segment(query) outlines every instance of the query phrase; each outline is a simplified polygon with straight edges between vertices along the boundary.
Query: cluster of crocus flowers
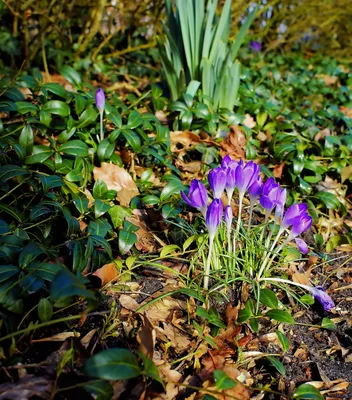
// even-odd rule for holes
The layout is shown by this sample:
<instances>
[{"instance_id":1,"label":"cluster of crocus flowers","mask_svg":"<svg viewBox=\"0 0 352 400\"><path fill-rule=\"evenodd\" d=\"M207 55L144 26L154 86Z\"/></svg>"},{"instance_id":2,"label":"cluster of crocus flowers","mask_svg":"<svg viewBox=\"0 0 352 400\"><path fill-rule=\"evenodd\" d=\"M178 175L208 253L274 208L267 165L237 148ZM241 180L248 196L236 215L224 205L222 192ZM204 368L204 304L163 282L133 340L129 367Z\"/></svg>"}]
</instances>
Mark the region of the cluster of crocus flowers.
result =
<instances>
[{"instance_id":1,"label":"cluster of crocus flowers","mask_svg":"<svg viewBox=\"0 0 352 400\"><path fill-rule=\"evenodd\" d=\"M261 241L266 231L265 250L264 255L256 276L257 281L266 280L265 275L274 260L279 254L285 245L294 240L299 250L304 254L308 253L308 247L304 240L298 237L312 226L312 218L308 213L308 205L303 203L290 205L285 212L285 206L287 195L286 189L282 188L272 177L263 182L260 173L260 167L252 161L246 163L242 160L238 161L232 160L229 156L225 156L220 166L211 170L208 175L208 180L212 195L210 199L205 185L196 179L191 182L188 197L181 191L181 196L187 204L199 210L205 218L205 223L209 233L209 250L204 279L204 287L208 289L211 258L214 240L221 222L224 220L226 226L228 246L228 251L233 253L234 258L236 251L236 238L242 225L242 206L244 197L247 192L250 201L247 231L250 231L253 209L259 202L264 211L264 227L262 231ZM235 231L232 230L233 222L233 214L231 206L232 197L236 190L238 194L238 217ZM309 288L316 291L312 295L318 299L322 299L321 292L309 287ZM274 224L268 224L271 214ZM225 207L222 199L227 197L227 203ZM272 239L274 231L277 235ZM233 240L230 239L233 232ZM277 246L280 240L281 244Z\"/></svg>"}]
</instances>

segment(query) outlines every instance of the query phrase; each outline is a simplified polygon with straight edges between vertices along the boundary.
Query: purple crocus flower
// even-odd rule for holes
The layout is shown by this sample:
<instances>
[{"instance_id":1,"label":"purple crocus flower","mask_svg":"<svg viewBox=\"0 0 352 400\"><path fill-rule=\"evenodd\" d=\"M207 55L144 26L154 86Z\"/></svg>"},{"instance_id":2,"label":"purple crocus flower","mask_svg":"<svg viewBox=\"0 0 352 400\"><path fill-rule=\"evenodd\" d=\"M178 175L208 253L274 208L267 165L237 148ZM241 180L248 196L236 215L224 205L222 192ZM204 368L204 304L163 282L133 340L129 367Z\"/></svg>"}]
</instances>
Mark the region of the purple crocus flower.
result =
<instances>
[{"instance_id":1,"label":"purple crocus flower","mask_svg":"<svg viewBox=\"0 0 352 400\"><path fill-rule=\"evenodd\" d=\"M280 195L280 184L276 183L273 177L269 177L271 178L267 179L263 186L262 190L262 194L260 198L260 203L265 210L268 210L269 214L272 211L276 204L276 200L279 193Z\"/></svg>"},{"instance_id":2,"label":"purple crocus flower","mask_svg":"<svg viewBox=\"0 0 352 400\"><path fill-rule=\"evenodd\" d=\"M281 190L281 189L277 192L277 196L274 202L276 206L275 211L275 221L278 225L282 218L284 210L285 202L286 204L287 193L286 189Z\"/></svg>"},{"instance_id":3,"label":"purple crocus flower","mask_svg":"<svg viewBox=\"0 0 352 400\"><path fill-rule=\"evenodd\" d=\"M231 230L232 223L233 217L233 212L231 206L227 205L225 208L224 213L224 218L227 229L227 232L230 232Z\"/></svg>"},{"instance_id":4,"label":"purple crocus flower","mask_svg":"<svg viewBox=\"0 0 352 400\"><path fill-rule=\"evenodd\" d=\"M307 254L309 251L307 244L303 239L299 238L295 238L295 241L298 248L302 254Z\"/></svg>"},{"instance_id":5,"label":"purple crocus flower","mask_svg":"<svg viewBox=\"0 0 352 400\"><path fill-rule=\"evenodd\" d=\"M248 189L248 192L251 203L254 204L254 203L258 198L262 192L262 191L263 184L260 175L258 175L257 179L252 183Z\"/></svg>"},{"instance_id":6,"label":"purple crocus flower","mask_svg":"<svg viewBox=\"0 0 352 400\"><path fill-rule=\"evenodd\" d=\"M262 47L262 44L260 42L256 41L250 41L249 47L255 52L257 53L261 51Z\"/></svg>"},{"instance_id":7,"label":"purple crocus flower","mask_svg":"<svg viewBox=\"0 0 352 400\"><path fill-rule=\"evenodd\" d=\"M329 311L336 306L330 296L326 293L324 288L322 286L318 286L316 287L311 289L312 296L321 303L325 311Z\"/></svg>"},{"instance_id":8,"label":"purple crocus flower","mask_svg":"<svg viewBox=\"0 0 352 400\"><path fill-rule=\"evenodd\" d=\"M210 204L207 210L206 215L206 224L209 234L209 238L212 240L217 232L219 225L220 225L223 214L223 205L222 201L218 198L215 198Z\"/></svg>"},{"instance_id":9,"label":"purple crocus flower","mask_svg":"<svg viewBox=\"0 0 352 400\"><path fill-rule=\"evenodd\" d=\"M233 161L229 155L225 155L227 156L223 157L221 164L221 167L226 169L227 168L228 168Z\"/></svg>"},{"instance_id":10,"label":"purple crocus flower","mask_svg":"<svg viewBox=\"0 0 352 400\"><path fill-rule=\"evenodd\" d=\"M99 88L96 92L95 98L96 100L96 106L98 109L101 114L104 110L105 106L105 95L103 89Z\"/></svg>"},{"instance_id":11,"label":"purple crocus flower","mask_svg":"<svg viewBox=\"0 0 352 400\"><path fill-rule=\"evenodd\" d=\"M305 203L301 203L299 204L294 204L289 207L286 212L281 222L281 229L286 229L294 223L296 218L299 217L303 217L304 215L308 215L307 211L309 206Z\"/></svg>"},{"instance_id":12,"label":"purple crocus flower","mask_svg":"<svg viewBox=\"0 0 352 400\"><path fill-rule=\"evenodd\" d=\"M189 199L183 191L181 191L181 196L184 201L189 205L201 211L201 212L205 218L206 213L208 200L208 196L206 188L203 183L196 179L193 179L190 185L189 192Z\"/></svg>"},{"instance_id":13,"label":"purple crocus flower","mask_svg":"<svg viewBox=\"0 0 352 400\"><path fill-rule=\"evenodd\" d=\"M289 239L291 240L295 238L310 228L312 224L312 217L307 214L305 215L296 217L293 222L291 231L289 235Z\"/></svg>"},{"instance_id":14,"label":"purple crocus flower","mask_svg":"<svg viewBox=\"0 0 352 400\"><path fill-rule=\"evenodd\" d=\"M211 170L208 176L208 179L210 187L213 192L214 196L214 198L219 199L220 199L222 195L226 185L227 177L225 169L221 168L222 167L218 167L216 168Z\"/></svg>"},{"instance_id":15,"label":"purple crocus flower","mask_svg":"<svg viewBox=\"0 0 352 400\"><path fill-rule=\"evenodd\" d=\"M236 175L235 173L236 181L236 186L238 189L239 193L243 196L245 192L259 176L260 170L259 166L252 161L245 164L241 160L236 169Z\"/></svg>"}]
</instances>

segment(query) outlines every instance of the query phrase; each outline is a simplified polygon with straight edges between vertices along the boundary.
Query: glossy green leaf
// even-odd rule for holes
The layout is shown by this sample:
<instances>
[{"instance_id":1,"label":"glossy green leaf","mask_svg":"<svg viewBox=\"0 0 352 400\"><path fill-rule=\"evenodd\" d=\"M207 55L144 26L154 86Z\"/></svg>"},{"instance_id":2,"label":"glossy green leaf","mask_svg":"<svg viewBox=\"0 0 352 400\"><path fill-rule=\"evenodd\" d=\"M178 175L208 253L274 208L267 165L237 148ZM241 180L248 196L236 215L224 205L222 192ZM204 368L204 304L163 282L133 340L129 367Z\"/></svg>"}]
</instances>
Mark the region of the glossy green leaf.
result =
<instances>
[{"instance_id":1,"label":"glossy green leaf","mask_svg":"<svg viewBox=\"0 0 352 400\"><path fill-rule=\"evenodd\" d=\"M19 256L19 260L18 261L20 268L24 268L28 266L32 261L36 259L39 255L44 254L44 251L40 245L34 242L27 244L21 252Z\"/></svg>"},{"instance_id":2,"label":"glossy green leaf","mask_svg":"<svg viewBox=\"0 0 352 400\"><path fill-rule=\"evenodd\" d=\"M42 107L43 110L48 112L52 114L58 115L62 117L66 117L70 115L70 110L69 106L65 103L59 100L53 100L46 102Z\"/></svg>"},{"instance_id":3,"label":"glossy green leaf","mask_svg":"<svg viewBox=\"0 0 352 400\"><path fill-rule=\"evenodd\" d=\"M285 376L286 372L286 370L284 366L276 357L272 356L267 356L267 358L276 369L281 375Z\"/></svg>"},{"instance_id":4,"label":"glossy green leaf","mask_svg":"<svg viewBox=\"0 0 352 400\"><path fill-rule=\"evenodd\" d=\"M108 192L108 189L106 183L101 180L97 180L94 185L93 188L93 197L96 199L100 199L104 200L105 199Z\"/></svg>"},{"instance_id":5,"label":"glossy green leaf","mask_svg":"<svg viewBox=\"0 0 352 400\"><path fill-rule=\"evenodd\" d=\"M278 306L278 300L276 295L272 290L268 289L261 289L260 292L260 302L269 308L277 308Z\"/></svg>"},{"instance_id":6,"label":"glossy green leaf","mask_svg":"<svg viewBox=\"0 0 352 400\"><path fill-rule=\"evenodd\" d=\"M282 332L278 330L276 330L276 334L279 340L281 346L284 352L286 352L288 351L290 346L288 338Z\"/></svg>"},{"instance_id":7,"label":"glossy green leaf","mask_svg":"<svg viewBox=\"0 0 352 400\"><path fill-rule=\"evenodd\" d=\"M317 389L313 386L309 384L302 384L297 388L293 394L293 399L306 400L304 399L319 400L324 400L324 398L321 394L318 389Z\"/></svg>"},{"instance_id":8,"label":"glossy green leaf","mask_svg":"<svg viewBox=\"0 0 352 400\"><path fill-rule=\"evenodd\" d=\"M92 124L97 120L98 114L94 108L92 107L94 106L90 106L80 115L79 120L76 125L76 129L81 129L87 126Z\"/></svg>"},{"instance_id":9,"label":"glossy green leaf","mask_svg":"<svg viewBox=\"0 0 352 400\"><path fill-rule=\"evenodd\" d=\"M321 324L321 327L325 329L332 330L336 330L337 328L335 324L328 318L324 317Z\"/></svg>"},{"instance_id":10,"label":"glossy green leaf","mask_svg":"<svg viewBox=\"0 0 352 400\"><path fill-rule=\"evenodd\" d=\"M126 207L125 207L118 205L113 205L108 211L109 214L114 227L116 229L122 226L124 221L126 217L131 216L131 210Z\"/></svg>"},{"instance_id":11,"label":"glossy green leaf","mask_svg":"<svg viewBox=\"0 0 352 400\"><path fill-rule=\"evenodd\" d=\"M15 102L17 110L20 114L32 113L36 113L38 110L38 106L35 105L35 104L28 102Z\"/></svg>"},{"instance_id":12,"label":"glossy green leaf","mask_svg":"<svg viewBox=\"0 0 352 400\"><path fill-rule=\"evenodd\" d=\"M63 298L73 296L82 296L88 298L94 298L94 292L87 290L83 282L78 278L66 269L64 269L57 273L52 282L50 292L50 296L53 301Z\"/></svg>"},{"instance_id":13,"label":"glossy green leaf","mask_svg":"<svg viewBox=\"0 0 352 400\"><path fill-rule=\"evenodd\" d=\"M130 351L126 349L121 349L115 348L102 351L96 354L87 360L84 365L84 371L87 376L109 380L123 380L138 377L142 372L142 370L135 355Z\"/></svg>"},{"instance_id":14,"label":"glossy green leaf","mask_svg":"<svg viewBox=\"0 0 352 400\"><path fill-rule=\"evenodd\" d=\"M112 385L105 381L92 381L84 384L84 389L93 396L95 400L111 400L113 397L114 391Z\"/></svg>"},{"instance_id":15,"label":"glossy green leaf","mask_svg":"<svg viewBox=\"0 0 352 400\"><path fill-rule=\"evenodd\" d=\"M51 319L53 315L53 307L51 303L48 299L44 298L41 298L38 304L38 315L41 322L45 322L51 320Z\"/></svg>"},{"instance_id":16,"label":"glossy green leaf","mask_svg":"<svg viewBox=\"0 0 352 400\"><path fill-rule=\"evenodd\" d=\"M315 198L316 198L323 202L325 206L329 209L331 209L336 210L340 208L341 204L337 197L333 194L329 192L325 192L321 191L322 192L318 192L315 194Z\"/></svg>"},{"instance_id":17,"label":"glossy green leaf","mask_svg":"<svg viewBox=\"0 0 352 400\"><path fill-rule=\"evenodd\" d=\"M233 388L238 385L238 382L237 382L228 376L224 371L220 370L215 370L214 373L214 377L217 390L227 390Z\"/></svg>"},{"instance_id":18,"label":"glossy green leaf","mask_svg":"<svg viewBox=\"0 0 352 400\"><path fill-rule=\"evenodd\" d=\"M60 68L59 69L59 73L71 83L76 89L80 89L81 87L81 78L78 72L73 68L69 66L64 66Z\"/></svg>"},{"instance_id":19,"label":"glossy green leaf","mask_svg":"<svg viewBox=\"0 0 352 400\"><path fill-rule=\"evenodd\" d=\"M82 141L78 140L71 140L69 141L64 143L59 147L59 151L65 154L68 154L73 156L77 156L84 157L88 156L88 148L87 144Z\"/></svg>"},{"instance_id":20,"label":"glossy green leaf","mask_svg":"<svg viewBox=\"0 0 352 400\"><path fill-rule=\"evenodd\" d=\"M25 159L25 164L39 164L43 163L50 157L54 154L54 151L48 146L39 145L37 146L33 146L32 154Z\"/></svg>"},{"instance_id":21,"label":"glossy green leaf","mask_svg":"<svg viewBox=\"0 0 352 400\"><path fill-rule=\"evenodd\" d=\"M27 175L30 173L25 169L16 165L8 164L0 166L0 184L2 184L11 179L15 177Z\"/></svg>"},{"instance_id":22,"label":"glossy green leaf","mask_svg":"<svg viewBox=\"0 0 352 400\"><path fill-rule=\"evenodd\" d=\"M9 264L11 265L2 265L0 269L0 283L1 283L7 280L16 275L20 272L20 270L17 266L13 265Z\"/></svg>"},{"instance_id":23,"label":"glossy green leaf","mask_svg":"<svg viewBox=\"0 0 352 400\"><path fill-rule=\"evenodd\" d=\"M294 324L295 322L292 316L286 311L275 309L271 309L266 315L266 316L279 322L291 324Z\"/></svg>"}]
</instances>

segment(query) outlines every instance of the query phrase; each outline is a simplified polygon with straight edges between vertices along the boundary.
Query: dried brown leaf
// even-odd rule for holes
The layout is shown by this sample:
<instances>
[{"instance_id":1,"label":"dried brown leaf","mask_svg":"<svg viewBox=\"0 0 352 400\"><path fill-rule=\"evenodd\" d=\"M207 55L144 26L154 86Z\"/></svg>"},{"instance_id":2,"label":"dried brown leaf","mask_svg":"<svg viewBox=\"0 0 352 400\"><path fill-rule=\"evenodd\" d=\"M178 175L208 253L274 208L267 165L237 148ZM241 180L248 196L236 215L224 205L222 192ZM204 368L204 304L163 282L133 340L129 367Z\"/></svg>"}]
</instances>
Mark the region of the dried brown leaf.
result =
<instances>
[{"instance_id":1,"label":"dried brown leaf","mask_svg":"<svg viewBox=\"0 0 352 400\"><path fill-rule=\"evenodd\" d=\"M220 143L221 147L220 154L223 157L228 154L234 158L245 158L245 151L247 140L244 134L239 126L231 126L230 131L227 137Z\"/></svg>"},{"instance_id":2,"label":"dried brown leaf","mask_svg":"<svg viewBox=\"0 0 352 400\"><path fill-rule=\"evenodd\" d=\"M135 183L129 173L124 169L116 165L108 163L102 163L100 167L94 167L93 174L96 181L100 179L105 182L109 190L117 190L117 198L122 206L126 206L128 207L132 198L139 194L139 191Z\"/></svg>"},{"instance_id":3,"label":"dried brown leaf","mask_svg":"<svg viewBox=\"0 0 352 400\"><path fill-rule=\"evenodd\" d=\"M142 326L139 330L136 338L139 345L139 351L148 357L148 358L153 359L156 336L156 333L154 327L146 316L147 315L141 315L142 320L143 322Z\"/></svg>"},{"instance_id":4,"label":"dried brown leaf","mask_svg":"<svg viewBox=\"0 0 352 400\"><path fill-rule=\"evenodd\" d=\"M93 275L98 277L101 281L101 286L104 286L109 282L115 279L118 275L118 271L116 267L115 263L109 263L96 270L93 274Z\"/></svg>"},{"instance_id":5,"label":"dried brown leaf","mask_svg":"<svg viewBox=\"0 0 352 400\"><path fill-rule=\"evenodd\" d=\"M39 339L35 339L31 340L31 343L48 342L63 342L69 338L74 337L78 337L81 335L77 332L64 332L48 337Z\"/></svg>"}]
</instances>

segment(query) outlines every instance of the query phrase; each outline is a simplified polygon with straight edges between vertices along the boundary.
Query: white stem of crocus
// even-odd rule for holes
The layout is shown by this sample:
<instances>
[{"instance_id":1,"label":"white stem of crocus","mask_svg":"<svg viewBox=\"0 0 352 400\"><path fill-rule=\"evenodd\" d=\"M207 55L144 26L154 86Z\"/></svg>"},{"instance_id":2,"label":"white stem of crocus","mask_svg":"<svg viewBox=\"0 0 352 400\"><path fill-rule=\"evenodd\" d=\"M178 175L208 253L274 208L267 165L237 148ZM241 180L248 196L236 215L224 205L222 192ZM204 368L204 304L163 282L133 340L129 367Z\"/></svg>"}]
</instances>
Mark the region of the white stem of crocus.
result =
<instances>
[{"instance_id":1,"label":"white stem of crocus","mask_svg":"<svg viewBox=\"0 0 352 400\"><path fill-rule=\"evenodd\" d=\"M230 206L234 190L235 189L227 189L226 192L227 192L228 204Z\"/></svg>"},{"instance_id":2,"label":"white stem of crocus","mask_svg":"<svg viewBox=\"0 0 352 400\"><path fill-rule=\"evenodd\" d=\"M264 234L266 230L266 228L268 221L270 213L270 210L265 210L264 227L261 233L260 239L259 240L261 244L263 241Z\"/></svg>"},{"instance_id":3,"label":"white stem of crocus","mask_svg":"<svg viewBox=\"0 0 352 400\"><path fill-rule=\"evenodd\" d=\"M265 258L262 264L261 265L258 275L258 278L260 278L264 271L267 263L269 259L270 255L275 247L280 237L284 231L284 230L280 228L276 237L270 249L266 251L265 256ZM275 253L273 257L275 257L281 250L283 246L282 244Z\"/></svg>"},{"instance_id":4,"label":"white stem of crocus","mask_svg":"<svg viewBox=\"0 0 352 400\"><path fill-rule=\"evenodd\" d=\"M103 111L100 111L100 140L101 142L104 138L103 129Z\"/></svg>"},{"instance_id":5,"label":"white stem of crocus","mask_svg":"<svg viewBox=\"0 0 352 400\"><path fill-rule=\"evenodd\" d=\"M244 193L239 193L239 204L238 217L236 231L236 235L240 234L239 233L241 222L242 207L243 201Z\"/></svg>"},{"instance_id":6,"label":"white stem of crocus","mask_svg":"<svg viewBox=\"0 0 352 400\"><path fill-rule=\"evenodd\" d=\"M216 236L212 235L209 235L209 251L206 266L205 270L204 283L204 289L208 289L209 281L210 268L212 252L213 251L214 237Z\"/></svg>"},{"instance_id":7,"label":"white stem of crocus","mask_svg":"<svg viewBox=\"0 0 352 400\"><path fill-rule=\"evenodd\" d=\"M302 284L298 283L288 280L280 278L260 278L259 281L269 281L276 282L285 283L299 287L303 288L311 292L312 292L313 288L307 285Z\"/></svg>"}]
</instances>

